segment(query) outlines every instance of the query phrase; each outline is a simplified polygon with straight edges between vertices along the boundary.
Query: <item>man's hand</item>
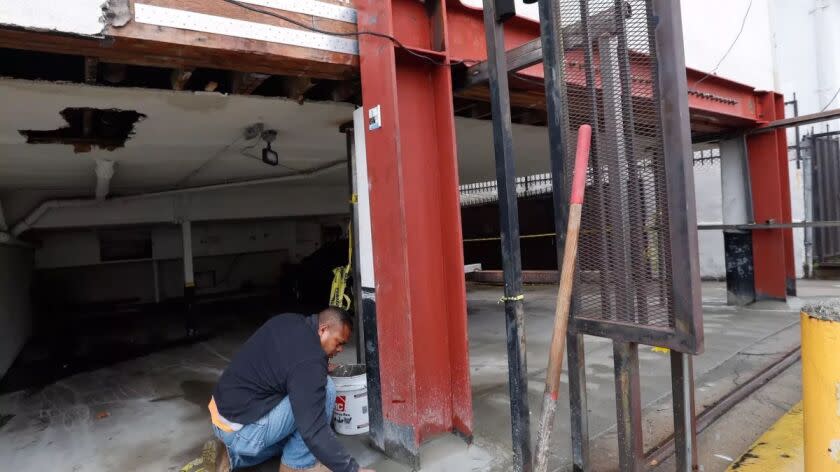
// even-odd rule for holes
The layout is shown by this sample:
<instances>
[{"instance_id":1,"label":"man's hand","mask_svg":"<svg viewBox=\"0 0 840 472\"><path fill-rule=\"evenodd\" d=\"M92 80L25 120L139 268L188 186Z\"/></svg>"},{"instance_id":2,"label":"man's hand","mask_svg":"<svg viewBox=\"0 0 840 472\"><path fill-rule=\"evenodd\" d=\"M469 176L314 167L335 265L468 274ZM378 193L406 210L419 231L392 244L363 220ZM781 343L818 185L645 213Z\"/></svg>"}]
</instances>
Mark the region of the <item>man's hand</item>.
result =
<instances>
[{"instance_id":1,"label":"man's hand","mask_svg":"<svg viewBox=\"0 0 840 472\"><path fill-rule=\"evenodd\" d=\"M328 363L328 373L330 373L331 374L334 370L340 366L341 365L330 363Z\"/></svg>"}]
</instances>

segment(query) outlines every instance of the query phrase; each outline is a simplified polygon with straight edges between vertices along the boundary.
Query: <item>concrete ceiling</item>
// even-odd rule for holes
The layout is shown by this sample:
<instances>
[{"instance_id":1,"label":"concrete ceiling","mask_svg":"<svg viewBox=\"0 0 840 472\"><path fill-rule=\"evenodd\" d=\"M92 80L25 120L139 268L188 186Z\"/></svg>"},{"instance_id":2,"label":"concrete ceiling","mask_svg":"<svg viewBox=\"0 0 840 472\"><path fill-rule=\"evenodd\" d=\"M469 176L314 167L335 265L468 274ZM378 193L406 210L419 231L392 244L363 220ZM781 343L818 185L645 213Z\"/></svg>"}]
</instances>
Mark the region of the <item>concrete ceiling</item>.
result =
<instances>
[{"instance_id":1,"label":"concrete ceiling","mask_svg":"<svg viewBox=\"0 0 840 472\"><path fill-rule=\"evenodd\" d=\"M289 168L306 169L345 158L345 136L338 131L340 125L352 119L353 105L330 102L298 104L292 101L264 97L89 86L76 84L0 79L0 93L6 113L0 114L0 192L7 196L11 193L30 195L30 200L70 196L91 196L95 183L94 168L96 159L112 160L117 164L112 183L112 194L124 194L237 180L262 178L289 173ZM75 153L73 146L65 144L28 144L18 130L53 130L67 125L59 112L68 107L133 110L145 115L123 147L110 151L94 147L90 152ZM491 125L489 121L456 118L461 183L494 179ZM514 129L518 176L547 171L548 166L546 132L543 128L516 125ZM279 132L274 148L280 155L282 167L272 167L241 153L259 155L263 142L243 140L243 129L257 121ZM297 185L345 185L346 167L340 166Z\"/></svg>"},{"instance_id":2,"label":"concrete ceiling","mask_svg":"<svg viewBox=\"0 0 840 472\"><path fill-rule=\"evenodd\" d=\"M7 113L0 114L0 186L5 189L91 190L95 180L93 171L95 159L113 160L117 165L111 188L115 193L132 192L171 187L175 185L198 185L232 180L268 177L290 172L288 168L270 166L241 154L248 145L257 145L244 151L257 156L262 148L261 142L243 140L242 131L250 124L260 122L279 132L274 147L280 154L282 165L297 169L304 169L346 157L344 135L338 131L339 126L351 118L352 106L338 103L315 103L302 106L290 101L244 96L230 96L214 93L181 93L168 91L102 87L0 79L0 91ZM64 144L27 144L19 129L50 130L67 126L59 112L69 107L134 110L147 116L136 124L134 133L122 148L110 151L94 147L90 152L75 153L72 146ZM183 180L206 162L206 167L187 181ZM330 177L346 176L346 171L338 169Z\"/></svg>"}]
</instances>

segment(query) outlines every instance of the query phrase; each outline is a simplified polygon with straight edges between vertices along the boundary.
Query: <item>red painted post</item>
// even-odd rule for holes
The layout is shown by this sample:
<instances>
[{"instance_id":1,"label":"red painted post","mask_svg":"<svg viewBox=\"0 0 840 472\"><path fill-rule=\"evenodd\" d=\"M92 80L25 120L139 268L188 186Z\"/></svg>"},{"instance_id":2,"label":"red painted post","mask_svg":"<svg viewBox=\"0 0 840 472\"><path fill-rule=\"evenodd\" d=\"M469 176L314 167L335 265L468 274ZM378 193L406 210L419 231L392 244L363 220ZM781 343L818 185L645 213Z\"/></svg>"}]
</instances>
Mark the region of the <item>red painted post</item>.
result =
<instances>
[{"instance_id":1,"label":"red painted post","mask_svg":"<svg viewBox=\"0 0 840 472\"><path fill-rule=\"evenodd\" d=\"M790 193L788 171L786 134L784 128L775 131L751 135L747 139L748 156L752 197L755 223L766 223L771 221L780 223L791 222ZM753 230L753 254L755 277L756 298L785 300L791 287L795 287L795 268L793 260L792 230L788 229ZM758 95L757 102L761 118L767 122L784 117L783 98L778 94L767 92Z\"/></svg>"},{"instance_id":2,"label":"red painted post","mask_svg":"<svg viewBox=\"0 0 840 472\"><path fill-rule=\"evenodd\" d=\"M391 456L419 466L419 444L433 435L453 431L466 437L472 436L472 410L469 374L465 290L451 75L448 65L437 65L411 55L386 38L364 35L359 38L364 114L379 106L382 127L365 130L372 222L377 334L372 355L377 356L380 371L372 374L380 383L370 393L381 396L381 422L370 426L374 443ZM413 0L358 0L358 28L396 37L417 53L443 64L448 62L445 0L430 8Z\"/></svg>"},{"instance_id":3,"label":"red painted post","mask_svg":"<svg viewBox=\"0 0 840 472\"><path fill-rule=\"evenodd\" d=\"M787 136L786 130L780 129L775 131L777 135L777 158L779 162L781 181L781 198L783 222L792 223L792 214L789 171L790 169ZM784 235L785 243L786 283L786 295L791 296L796 296L796 276L795 257L793 247L793 228L782 229ZM778 92L773 94L776 120L785 118L785 104L784 96Z\"/></svg>"}]
</instances>

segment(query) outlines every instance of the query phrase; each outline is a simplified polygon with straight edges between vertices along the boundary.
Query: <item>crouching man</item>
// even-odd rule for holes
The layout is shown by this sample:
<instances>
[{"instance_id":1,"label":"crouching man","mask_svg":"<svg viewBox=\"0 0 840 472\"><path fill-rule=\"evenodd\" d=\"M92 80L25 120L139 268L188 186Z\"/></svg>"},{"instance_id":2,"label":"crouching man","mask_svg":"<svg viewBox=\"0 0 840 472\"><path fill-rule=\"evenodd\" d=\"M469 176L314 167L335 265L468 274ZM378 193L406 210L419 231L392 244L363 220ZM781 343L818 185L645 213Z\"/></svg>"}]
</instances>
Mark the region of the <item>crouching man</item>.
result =
<instances>
[{"instance_id":1,"label":"crouching man","mask_svg":"<svg viewBox=\"0 0 840 472\"><path fill-rule=\"evenodd\" d=\"M358 472L360 467L337 440L330 427L336 392L333 382L328 375L328 359L341 352L352 333L352 320L346 311L335 308L329 308L316 315L283 314L273 317L255 332L235 355L216 386L208 406L215 434L225 447L220 447L216 463L218 472L255 465L275 457L281 457L281 472L305 470L309 471Z\"/></svg>"}]
</instances>

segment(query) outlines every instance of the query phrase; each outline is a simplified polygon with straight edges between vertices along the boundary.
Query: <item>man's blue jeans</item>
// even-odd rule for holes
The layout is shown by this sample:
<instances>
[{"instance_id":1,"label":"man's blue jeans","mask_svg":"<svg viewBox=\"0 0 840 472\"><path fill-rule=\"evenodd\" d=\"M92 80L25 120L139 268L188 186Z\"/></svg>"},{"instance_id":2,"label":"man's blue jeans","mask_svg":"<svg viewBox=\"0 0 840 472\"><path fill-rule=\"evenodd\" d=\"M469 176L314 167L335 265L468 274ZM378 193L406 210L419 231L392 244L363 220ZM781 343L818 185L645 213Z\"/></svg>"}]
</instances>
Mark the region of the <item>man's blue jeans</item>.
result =
<instances>
[{"instance_id":1,"label":"man's blue jeans","mask_svg":"<svg viewBox=\"0 0 840 472\"><path fill-rule=\"evenodd\" d=\"M239 431L228 433L213 426L215 434L227 447L232 468L250 467L278 456L282 456L282 463L293 469L305 469L314 466L317 461L305 444L297 428L288 396L272 410L254 423L243 426ZM326 418L330 423L335 403L336 389L333 380L327 376L326 391Z\"/></svg>"}]
</instances>

